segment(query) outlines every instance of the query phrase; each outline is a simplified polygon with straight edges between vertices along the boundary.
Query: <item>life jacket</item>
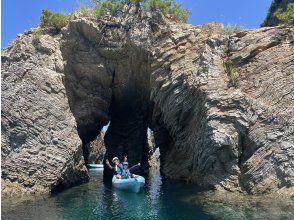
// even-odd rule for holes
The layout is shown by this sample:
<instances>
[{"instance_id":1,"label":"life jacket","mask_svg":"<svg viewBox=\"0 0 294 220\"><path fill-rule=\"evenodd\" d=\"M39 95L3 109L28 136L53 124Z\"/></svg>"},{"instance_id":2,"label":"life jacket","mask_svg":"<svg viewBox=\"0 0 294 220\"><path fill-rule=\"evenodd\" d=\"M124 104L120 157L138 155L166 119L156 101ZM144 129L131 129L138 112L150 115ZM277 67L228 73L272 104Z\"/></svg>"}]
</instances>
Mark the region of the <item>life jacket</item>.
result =
<instances>
[{"instance_id":1,"label":"life jacket","mask_svg":"<svg viewBox=\"0 0 294 220\"><path fill-rule=\"evenodd\" d=\"M117 166L116 164L115 170L116 174L120 174L118 172L119 169L120 171L121 176L122 175L124 171L122 167L120 165L122 164L118 164Z\"/></svg>"}]
</instances>

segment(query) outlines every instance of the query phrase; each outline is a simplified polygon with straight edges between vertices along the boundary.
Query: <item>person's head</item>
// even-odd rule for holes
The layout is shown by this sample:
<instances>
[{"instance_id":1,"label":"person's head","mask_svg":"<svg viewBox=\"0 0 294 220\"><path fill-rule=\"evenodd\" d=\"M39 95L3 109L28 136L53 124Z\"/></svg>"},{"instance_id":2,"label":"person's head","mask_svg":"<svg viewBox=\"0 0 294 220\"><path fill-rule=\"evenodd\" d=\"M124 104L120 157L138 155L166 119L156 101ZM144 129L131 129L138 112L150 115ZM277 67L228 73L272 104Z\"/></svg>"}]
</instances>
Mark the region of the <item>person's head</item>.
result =
<instances>
[{"instance_id":1,"label":"person's head","mask_svg":"<svg viewBox=\"0 0 294 220\"><path fill-rule=\"evenodd\" d=\"M112 162L116 165L120 164L119 163L119 159L116 157L115 156L112 160Z\"/></svg>"},{"instance_id":2,"label":"person's head","mask_svg":"<svg viewBox=\"0 0 294 220\"><path fill-rule=\"evenodd\" d=\"M123 162L123 167L126 171L128 168L128 162Z\"/></svg>"}]
</instances>

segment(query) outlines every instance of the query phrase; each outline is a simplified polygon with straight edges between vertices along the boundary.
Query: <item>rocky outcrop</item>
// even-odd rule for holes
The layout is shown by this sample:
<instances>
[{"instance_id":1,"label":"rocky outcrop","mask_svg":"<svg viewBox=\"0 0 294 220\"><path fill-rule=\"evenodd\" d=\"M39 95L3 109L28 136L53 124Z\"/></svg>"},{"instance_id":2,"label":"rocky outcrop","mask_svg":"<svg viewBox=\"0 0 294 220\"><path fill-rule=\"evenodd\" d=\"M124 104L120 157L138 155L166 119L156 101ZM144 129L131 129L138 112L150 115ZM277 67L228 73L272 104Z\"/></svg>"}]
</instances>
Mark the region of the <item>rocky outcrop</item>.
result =
<instances>
[{"instance_id":1,"label":"rocky outcrop","mask_svg":"<svg viewBox=\"0 0 294 220\"><path fill-rule=\"evenodd\" d=\"M93 164L100 164L103 162L105 151L106 151L104 143L104 134L102 131L96 138L92 143L91 141L88 145L89 149L89 154L88 163Z\"/></svg>"},{"instance_id":2,"label":"rocky outcrop","mask_svg":"<svg viewBox=\"0 0 294 220\"><path fill-rule=\"evenodd\" d=\"M183 50L182 66L179 59L175 62L171 62L170 71L161 69L152 73L155 84L151 93L158 107L159 118L162 119L162 127L169 132L172 142L164 148L163 171L169 178L188 179L205 187L209 186L220 187L229 190L244 190L251 193L261 193L282 187L289 187L293 185L293 78L293 29L287 28L265 29L241 32L227 39L217 35L211 35L202 27L197 34L182 31L180 36L186 44L185 33L195 44ZM179 51L175 50L170 56L168 61L173 60L180 56ZM182 164L174 166L174 161L184 160ZM155 138L160 135L155 133Z\"/></svg>"},{"instance_id":3,"label":"rocky outcrop","mask_svg":"<svg viewBox=\"0 0 294 220\"><path fill-rule=\"evenodd\" d=\"M65 84L69 98L69 102L74 116L75 116L79 133L82 140L85 144L94 139L101 129L104 126L111 120L109 127L105 135L106 157L110 159L117 155L120 159L127 153L131 166L141 160L145 165L147 162L147 136L148 118L150 114L150 92L149 88L150 76L150 63L147 51L144 53L144 48L140 48L142 45L141 38L148 38L140 28L150 28L147 23L148 21L136 24L138 17L134 16L120 17L106 17L101 22L97 22L96 18L86 18L77 14L75 18L69 23L69 27L64 34L64 39L62 45L62 52L63 56L66 61L65 72ZM130 37L137 38L138 42L130 41ZM125 24L122 23L128 19L131 19ZM128 30L132 24L133 28Z\"/></svg>"},{"instance_id":4,"label":"rocky outcrop","mask_svg":"<svg viewBox=\"0 0 294 220\"><path fill-rule=\"evenodd\" d=\"M59 39L46 35L39 39L35 39L30 32L20 36L6 49L2 53L2 101L1 124L2 132L1 136L2 176L2 196L13 196L16 194L25 194L48 193L59 188L68 187L88 180L88 174L84 164L81 142L76 130L75 120L70 111L65 88L62 82L63 78L63 61L59 47Z\"/></svg>"},{"instance_id":5,"label":"rocky outcrop","mask_svg":"<svg viewBox=\"0 0 294 220\"><path fill-rule=\"evenodd\" d=\"M60 118L50 119L56 115L50 105L59 106L52 101L32 104L42 109L36 111L49 116L44 119L41 115L42 131L48 140L53 141L53 136L48 135L51 130L58 132L55 137L68 141L66 146L58 143L56 148L65 155L61 158L73 158L73 154L66 152L70 149L81 157L79 146L74 149L72 143L78 140L73 119L76 120L78 133L83 143L83 154L86 163L90 161L87 147L99 134L103 126L110 122L105 138L106 158L127 154L131 164L141 161L143 165L148 163L147 127L153 131L155 144L160 149L160 164L162 172L166 177L194 182L202 187L240 191L258 194L294 185L293 149L294 138L293 131L293 93L294 89L293 62L293 28L289 27L266 28L240 32L231 36L225 34L221 25L213 23L200 26L178 23L161 15L142 12L138 14L132 12L115 17L106 15L99 20L93 17L76 14L72 16L67 27L63 29L61 40L46 35L42 38L49 38L61 45L60 50L56 47L50 55L46 54L30 71L33 72L41 66L52 70L55 74L47 75L47 69L38 77L45 77L44 84L56 75L64 77L63 84L58 82L50 84L60 86L63 96L59 101L57 92L51 92L37 96L56 101L65 108L59 109L70 133L70 139L66 139L69 134L55 126L52 130L48 122L61 122ZM12 85L4 78L4 88L8 88L7 97L4 101L7 108L16 104L12 90L25 85L20 76L15 74L16 82ZM4 160L21 157L7 141ZM22 113L35 93L29 93L17 109ZM51 66L50 60L57 54L65 64L63 69L56 64ZM21 49L18 53L11 52L3 58L10 61L16 54L26 54L26 49ZM3 77L9 68L12 76L14 61L5 63ZM7 140L10 136L9 128L3 131L3 137ZM35 154L28 152L27 161L34 161ZM8 175L12 172L6 162L2 164ZM19 41L32 40L32 36L28 33ZM49 145L39 144L38 149L48 149ZM17 116L6 114L7 122ZM38 82L38 78L32 78L31 87ZM17 136L17 147L22 138ZM78 171L74 165L71 174ZM31 63L27 60L21 65L28 65ZM28 145L29 140L25 139L22 143ZM26 121L28 128L32 121ZM37 51L37 46L29 46ZM19 181L18 175L13 181ZM44 87L39 86L37 92ZM16 117L17 122L22 120ZM24 164L21 160L19 166Z\"/></svg>"},{"instance_id":6,"label":"rocky outcrop","mask_svg":"<svg viewBox=\"0 0 294 220\"><path fill-rule=\"evenodd\" d=\"M160 168L160 153L159 149L156 145L154 140L154 136L152 132L148 132L148 157L149 155L148 159L149 171L151 171L150 173L155 170L159 170Z\"/></svg>"},{"instance_id":7,"label":"rocky outcrop","mask_svg":"<svg viewBox=\"0 0 294 220\"><path fill-rule=\"evenodd\" d=\"M192 195L182 199L187 204L194 204L200 206L207 213L217 219L268 219L266 218L275 219L292 219L294 215L294 212L292 208L294 205L293 197L294 193L292 187L292 190L278 190L277 192L261 196L255 195L245 195L238 193L228 193L225 191L207 191Z\"/></svg>"}]
</instances>

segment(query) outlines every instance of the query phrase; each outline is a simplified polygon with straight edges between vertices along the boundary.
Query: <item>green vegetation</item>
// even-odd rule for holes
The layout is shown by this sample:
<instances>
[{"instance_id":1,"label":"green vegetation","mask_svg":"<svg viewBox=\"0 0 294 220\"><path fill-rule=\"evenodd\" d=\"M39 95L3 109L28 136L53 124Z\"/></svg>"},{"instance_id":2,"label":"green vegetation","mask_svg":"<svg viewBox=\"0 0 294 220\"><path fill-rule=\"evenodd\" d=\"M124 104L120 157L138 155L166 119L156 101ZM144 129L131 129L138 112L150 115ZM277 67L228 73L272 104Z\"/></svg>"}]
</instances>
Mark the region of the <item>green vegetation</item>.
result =
<instances>
[{"instance_id":1,"label":"green vegetation","mask_svg":"<svg viewBox=\"0 0 294 220\"><path fill-rule=\"evenodd\" d=\"M37 28L33 30L33 34L35 38L39 38L46 32L50 29L52 34L53 33L55 34L60 32L62 28L63 27L67 25L68 20L68 16L57 13L52 12L44 9L43 11L42 9L42 14L40 19L40 23L37 27ZM51 31L54 30L53 32Z\"/></svg>"},{"instance_id":2,"label":"green vegetation","mask_svg":"<svg viewBox=\"0 0 294 220\"><path fill-rule=\"evenodd\" d=\"M273 0L268 10L267 16L266 17L264 21L261 25L261 27L264 27L275 26L281 23L281 20L275 16L275 13L279 10L283 12L286 11L288 4L294 3L293 2L293 0Z\"/></svg>"},{"instance_id":3,"label":"green vegetation","mask_svg":"<svg viewBox=\"0 0 294 220\"><path fill-rule=\"evenodd\" d=\"M85 16L89 14L90 12L89 8L85 5L81 5L79 9L77 10L84 16Z\"/></svg>"},{"instance_id":4,"label":"green vegetation","mask_svg":"<svg viewBox=\"0 0 294 220\"><path fill-rule=\"evenodd\" d=\"M33 30L33 34L35 38L40 38L44 33L49 32L55 34L59 33L60 32L62 28L66 26L68 22L68 16L57 13L52 12L48 10L44 9L43 11L42 9L42 14L40 18L40 23L37 27L37 28Z\"/></svg>"},{"instance_id":5,"label":"green vegetation","mask_svg":"<svg viewBox=\"0 0 294 220\"><path fill-rule=\"evenodd\" d=\"M283 11L280 7L274 14L274 16L278 18L281 21L286 24L293 25L294 25L294 3L289 3L286 10L287 11Z\"/></svg>"},{"instance_id":6,"label":"green vegetation","mask_svg":"<svg viewBox=\"0 0 294 220\"><path fill-rule=\"evenodd\" d=\"M173 2L175 1L167 0L147 0L146 3L145 8L150 9L148 10L154 11L158 10L162 12L164 15L169 14L174 16L180 21L184 23L186 23L190 14L190 12L186 9L182 8L182 6L178 3Z\"/></svg>"},{"instance_id":7,"label":"green vegetation","mask_svg":"<svg viewBox=\"0 0 294 220\"><path fill-rule=\"evenodd\" d=\"M187 22L190 12L186 9L182 8L182 6L178 3L176 3L172 0L96 0L95 5L93 9L93 12L95 16L99 17L106 13L110 13L114 16L120 13L123 13L126 6L130 7L133 6L137 8L137 11L141 10L154 11L159 11L163 13L165 15L171 15L173 16L181 22Z\"/></svg>"},{"instance_id":8,"label":"green vegetation","mask_svg":"<svg viewBox=\"0 0 294 220\"><path fill-rule=\"evenodd\" d=\"M115 0L100 0L102 1L97 1L97 3L93 9L94 15L97 15L95 16L99 17L106 13L107 12L111 13L114 16L121 12L122 12L124 5L122 2L123 1Z\"/></svg>"},{"instance_id":9,"label":"green vegetation","mask_svg":"<svg viewBox=\"0 0 294 220\"><path fill-rule=\"evenodd\" d=\"M228 25L224 26L224 29L223 30L226 34L231 35L233 34L241 31L244 30L244 27L240 25L236 25L236 24L234 25Z\"/></svg>"},{"instance_id":10,"label":"green vegetation","mask_svg":"<svg viewBox=\"0 0 294 220\"><path fill-rule=\"evenodd\" d=\"M66 26L68 21L68 16L57 13L52 12L48 10L44 9L43 11L42 9L41 21L39 26L44 29L47 28L55 28L60 31L62 27Z\"/></svg>"},{"instance_id":11,"label":"green vegetation","mask_svg":"<svg viewBox=\"0 0 294 220\"><path fill-rule=\"evenodd\" d=\"M234 87L237 75L236 73L234 64L232 60L228 60L224 62L223 61L223 66L225 70L225 71L228 75L230 77L230 81Z\"/></svg>"},{"instance_id":12,"label":"green vegetation","mask_svg":"<svg viewBox=\"0 0 294 220\"><path fill-rule=\"evenodd\" d=\"M179 3L176 3L172 0L91 0L94 4L93 8L89 8L83 4L78 10L83 16L93 15L99 18L106 13L110 13L112 16L116 16L121 13L125 13L131 7L136 7L137 11L142 10L154 12L155 11L159 11L166 15L172 16L181 22L187 22L190 12L182 7ZM40 38L45 32L49 32L55 34L59 33L63 27L67 25L70 16L52 12L48 10L42 10L42 13L39 26L32 32L36 38Z\"/></svg>"},{"instance_id":13,"label":"green vegetation","mask_svg":"<svg viewBox=\"0 0 294 220\"><path fill-rule=\"evenodd\" d=\"M33 34L35 38L40 39L41 37L44 33L43 29L41 28L39 27L41 26L37 26L37 28L33 30Z\"/></svg>"}]
</instances>

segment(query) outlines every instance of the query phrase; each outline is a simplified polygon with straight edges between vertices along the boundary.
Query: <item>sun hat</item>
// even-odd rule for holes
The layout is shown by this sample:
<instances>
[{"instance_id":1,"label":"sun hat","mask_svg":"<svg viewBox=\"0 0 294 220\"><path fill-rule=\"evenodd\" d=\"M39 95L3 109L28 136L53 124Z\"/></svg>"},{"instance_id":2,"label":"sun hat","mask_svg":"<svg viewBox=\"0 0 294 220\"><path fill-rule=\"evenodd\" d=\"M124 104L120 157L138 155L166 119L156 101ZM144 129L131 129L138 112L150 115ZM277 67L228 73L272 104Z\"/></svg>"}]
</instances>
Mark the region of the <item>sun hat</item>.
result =
<instances>
[{"instance_id":1,"label":"sun hat","mask_svg":"<svg viewBox=\"0 0 294 220\"><path fill-rule=\"evenodd\" d=\"M118 157L114 157L112 160L113 163L115 160L119 160Z\"/></svg>"}]
</instances>

